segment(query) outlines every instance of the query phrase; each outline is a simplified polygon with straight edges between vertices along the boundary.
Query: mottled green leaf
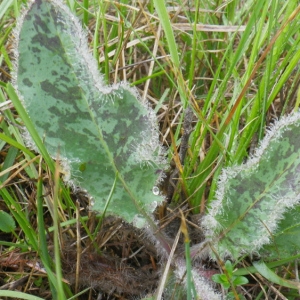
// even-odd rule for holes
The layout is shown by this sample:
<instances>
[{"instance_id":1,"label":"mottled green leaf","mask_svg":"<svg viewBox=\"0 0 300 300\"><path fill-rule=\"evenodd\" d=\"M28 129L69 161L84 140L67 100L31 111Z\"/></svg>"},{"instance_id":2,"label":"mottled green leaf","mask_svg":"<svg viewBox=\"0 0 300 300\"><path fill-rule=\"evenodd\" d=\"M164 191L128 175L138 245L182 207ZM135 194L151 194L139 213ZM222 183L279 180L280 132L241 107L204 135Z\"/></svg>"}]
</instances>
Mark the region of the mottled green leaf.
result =
<instances>
[{"instance_id":1,"label":"mottled green leaf","mask_svg":"<svg viewBox=\"0 0 300 300\"><path fill-rule=\"evenodd\" d=\"M152 190L162 169L161 148L159 144L154 114L147 106L139 101L135 91L124 84L109 86L104 85L103 81L89 52L86 40L78 21L59 0L35 0L19 22L16 34L17 64L15 75L15 86L33 123L51 156L56 158L59 153L67 181L86 190L93 199L94 203L92 208L97 211L103 210L117 173L118 179L111 202L107 210L108 213L118 215L130 222L141 214L152 212L158 202L162 201L162 197L153 194Z\"/></svg>"},{"instance_id":2,"label":"mottled green leaf","mask_svg":"<svg viewBox=\"0 0 300 300\"><path fill-rule=\"evenodd\" d=\"M15 228L16 227L15 222L11 215L1 210L0 211L0 231L7 232L12 232Z\"/></svg>"},{"instance_id":3,"label":"mottled green leaf","mask_svg":"<svg viewBox=\"0 0 300 300\"><path fill-rule=\"evenodd\" d=\"M272 242L272 235L277 234L278 225L281 220L280 230L286 233L295 234L294 242L298 244L299 236L298 228L294 233L291 229L292 224L295 220L295 227L300 223L295 219L291 219L291 214L284 214L297 205L300 199L300 140L299 136L300 114L296 113L278 121L268 133L253 157L244 165L227 169L223 172L217 192L217 198L212 204L208 214L203 223L207 229L207 238L212 244L216 251L223 257L227 255L237 258L242 254L258 253L262 246ZM280 245L284 246L284 235L277 241L278 253L282 250ZM296 250L296 244L292 248Z\"/></svg>"}]
</instances>

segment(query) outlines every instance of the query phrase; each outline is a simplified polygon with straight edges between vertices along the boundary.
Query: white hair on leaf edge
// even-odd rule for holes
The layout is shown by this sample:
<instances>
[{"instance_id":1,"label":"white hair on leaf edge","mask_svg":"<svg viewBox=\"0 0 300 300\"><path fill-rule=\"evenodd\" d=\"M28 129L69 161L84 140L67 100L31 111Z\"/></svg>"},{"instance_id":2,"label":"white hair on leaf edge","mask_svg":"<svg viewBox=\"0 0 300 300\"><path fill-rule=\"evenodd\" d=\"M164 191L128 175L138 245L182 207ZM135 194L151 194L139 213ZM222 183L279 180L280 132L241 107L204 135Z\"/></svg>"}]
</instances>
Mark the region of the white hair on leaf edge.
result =
<instances>
[{"instance_id":1,"label":"white hair on leaf edge","mask_svg":"<svg viewBox=\"0 0 300 300\"><path fill-rule=\"evenodd\" d=\"M202 224L205 229L207 238L212 239L212 244L217 248L218 240L217 235L224 229L215 217L218 215L226 215L226 209L224 201L224 197L226 192L226 186L228 181L233 178L246 169L255 170L259 163L261 158L266 151L271 141L280 139L282 133L286 131L290 125L294 125L300 127L300 111L281 118L278 122L277 120L274 125L267 129L266 134L264 138L255 152L247 161L247 162L239 166L233 166L223 170L219 178L218 187L216 191L215 198L211 203L207 215L202 219ZM247 253L240 253L242 254L257 253L262 246L271 242L270 232L272 233L277 230L279 221L284 217L284 212L288 209L292 208L300 202L300 195L298 194L293 197L288 198L278 195L279 198L276 207L272 207L272 216L266 220L264 220L264 224L256 234L261 236L257 239L252 243L253 249L247 249ZM230 251L224 251L222 257L228 256L232 257ZM230 201L230 198L225 200ZM273 194L272 197L276 197ZM211 255L213 257L212 252Z\"/></svg>"}]
</instances>

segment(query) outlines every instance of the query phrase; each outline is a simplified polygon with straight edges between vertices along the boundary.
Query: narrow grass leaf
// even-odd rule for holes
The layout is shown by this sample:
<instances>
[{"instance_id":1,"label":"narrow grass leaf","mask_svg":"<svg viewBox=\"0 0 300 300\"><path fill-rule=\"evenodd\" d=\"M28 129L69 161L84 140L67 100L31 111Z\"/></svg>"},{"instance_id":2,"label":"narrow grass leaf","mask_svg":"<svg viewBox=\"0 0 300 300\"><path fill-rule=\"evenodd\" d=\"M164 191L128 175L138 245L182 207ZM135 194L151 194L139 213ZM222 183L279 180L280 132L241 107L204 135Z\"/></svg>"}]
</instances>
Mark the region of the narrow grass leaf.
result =
<instances>
[{"instance_id":1,"label":"narrow grass leaf","mask_svg":"<svg viewBox=\"0 0 300 300\"><path fill-rule=\"evenodd\" d=\"M36 250L38 249L37 242L37 238L35 234L35 232L27 219L27 217L23 212L23 210L19 203L15 200L14 194L11 189L8 190L7 188L4 188L0 189L0 194L2 198L11 212L19 226L21 227L25 234L27 243L29 244Z\"/></svg>"},{"instance_id":2,"label":"narrow grass leaf","mask_svg":"<svg viewBox=\"0 0 300 300\"><path fill-rule=\"evenodd\" d=\"M8 9L14 1L15 0L5 0L7 1L3 1L0 5L0 21L4 15L7 11Z\"/></svg>"},{"instance_id":3,"label":"narrow grass leaf","mask_svg":"<svg viewBox=\"0 0 300 300\"><path fill-rule=\"evenodd\" d=\"M18 153L18 149L13 147L10 147L8 151L2 166L2 171L4 171L12 166ZM10 172L7 172L0 177L0 181L3 182L8 179L9 173Z\"/></svg>"},{"instance_id":4,"label":"narrow grass leaf","mask_svg":"<svg viewBox=\"0 0 300 300\"><path fill-rule=\"evenodd\" d=\"M253 265L260 274L267 279L272 282L281 286L288 287L286 288L299 289L300 287L300 283L293 281L284 279L280 277L271 270L263 261L258 261L260 262L254 262Z\"/></svg>"},{"instance_id":5,"label":"narrow grass leaf","mask_svg":"<svg viewBox=\"0 0 300 300\"><path fill-rule=\"evenodd\" d=\"M27 294L22 292L11 291L7 290L0 290L0 296L4 297L8 297L16 299L33 300L43 300L45 299L36 296Z\"/></svg>"},{"instance_id":6,"label":"narrow grass leaf","mask_svg":"<svg viewBox=\"0 0 300 300\"><path fill-rule=\"evenodd\" d=\"M38 238L39 252L41 257L43 261L43 265L47 267L45 268L48 270L47 274L52 274L51 267L51 260L47 246L46 232L45 227L43 207L43 185L42 176L39 176L38 182L37 185L37 211L38 233ZM51 282L51 277L49 277L50 288L52 292L52 297L56 297L56 285L52 280Z\"/></svg>"}]
</instances>

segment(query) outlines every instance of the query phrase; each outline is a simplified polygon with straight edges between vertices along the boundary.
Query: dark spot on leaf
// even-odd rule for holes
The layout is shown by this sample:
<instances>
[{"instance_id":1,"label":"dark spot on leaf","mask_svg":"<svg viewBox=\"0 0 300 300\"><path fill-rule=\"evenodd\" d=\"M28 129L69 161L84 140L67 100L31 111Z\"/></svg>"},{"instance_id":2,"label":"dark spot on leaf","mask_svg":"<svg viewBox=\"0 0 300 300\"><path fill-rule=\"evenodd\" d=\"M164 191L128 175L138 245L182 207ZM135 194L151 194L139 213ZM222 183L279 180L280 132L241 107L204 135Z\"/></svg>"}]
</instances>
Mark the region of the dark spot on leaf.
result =
<instances>
[{"instance_id":1,"label":"dark spot on leaf","mask_svg":"<svg viewBox=\"0 0 300 300\"><path fill-rule=\"evenodd\" d=\"M37 47L32 47L31 49L33 53L39 53L42 51Z\"/></svg>"},{"instance_id":2,"label":"dark spot on leaf","mask_svg":"<svg viewBox=\"0 0 300 300\"><path fill-rule=\"evenodd\" d=\"M47 24L43 21L42 20L40 16L36 14L34 15L35 19L34 26L37 32L40 32L40 29L45 33L49 34L50 32L50 31Z\"/></svg>"},{"instance_id":3,"label":"dark spot on leaf","mask_svg":"<svg viewBox=\"0 0 300 300\"><path fill-rule=\"evenodd\" d=\"M71 99L79 99L81 98L80 89L77 87L70 87L67 89L66 89L63 91L56 86L57 85L52 84L49 80L46 80L40 83L41 85L42 90L46 92L54 98L58 100L66 101L67 102Z\"/></svg>"},{"instance_id":4,"label":"dark spot on leaf","mask_svg":"<svg viewBox=\"0 0 300 300\"><path fill-rule=\"evenodd\" d=\"M35 3L37 6L39 10L42 3L42 1L40 0L36 0Z\"/></svg>"},{"instance_id":5,"label":"dark spot on leaf","mask_svg":"<svg viewBox=\"0 0 300 300\"><path fill-rule=\"evenodd\" d=\"M25 84L23 85L25 85L29 87L30 87L34 84L27 78L25 78L25 80L24 78L22 82Z\"/></svg>"},{"instance_id":6,"label":"dark spot on leaf","mask_svg":"<svg viewBox=\"0 0 300 300\"><path fill-rule=\"evenodd\" d=\"M67 77L63 75L62 75L58 78L60 78L60 80L68 82L70 82L70 79ZM56 72L56 74L57 74L57 73Z\"/></svg>"}]
</instances>

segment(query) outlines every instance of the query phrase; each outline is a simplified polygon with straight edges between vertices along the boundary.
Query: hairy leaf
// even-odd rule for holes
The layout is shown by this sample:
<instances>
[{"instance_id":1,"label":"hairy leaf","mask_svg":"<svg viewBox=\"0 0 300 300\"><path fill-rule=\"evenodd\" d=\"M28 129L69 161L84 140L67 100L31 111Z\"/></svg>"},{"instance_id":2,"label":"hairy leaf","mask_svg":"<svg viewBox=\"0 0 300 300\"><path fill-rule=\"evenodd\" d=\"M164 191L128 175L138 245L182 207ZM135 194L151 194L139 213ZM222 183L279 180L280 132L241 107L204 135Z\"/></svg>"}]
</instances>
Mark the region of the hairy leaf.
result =
<instances>
[{"instance_id":1,"label":"hairy leaf","mask_svg":"<svg viewBox=\"0 0 300 300\"><path fill-rule=\"evenodd\" d=\"M253 157L244 165L227 169L223 173L218 187L217 198L212 204L208 214L203 223L207 229L207 239L211 241L213 247L221 257L229 255L235 258L242 254L256 253L264 245L272 242L272 235L276 235L278 231L289 231L294 237L299 249L298 237L298 230L294 233L290 230L293 219L288 219L292 216L287 212L299 203L300 197L300 141L299 137L300 113L295 113L276 123L268 133ZM281 253L281 246L286 247L281 239L277 244L277 251ZM279 229L277 224L283 219Z\"/></svg>"},{"instance_id":2,"label":"hairy leaf","mask_svg":"<svg viewBox=\"0 0 300 300\"><path fill-rule=\"evenodd\" d=\"M68 181L73 185L78 186L87 191L94 201L93 209L102 212L116 177L118 178L107 213L118 215L130 222L141 214L152 212L158 202L162 201L161 197L153 194L152 190L162 168L161 148L158 142L158 134L155 123L155 116L149 108L138 100L136 92L125 84L105 86L88 49L86 39L77 20L59 0L37 0L32 3L19 22L16 34L16 54L17 62L14 85L29 115L49 153L54 158L59 155Z\"/></svg>"}]
</instances>

